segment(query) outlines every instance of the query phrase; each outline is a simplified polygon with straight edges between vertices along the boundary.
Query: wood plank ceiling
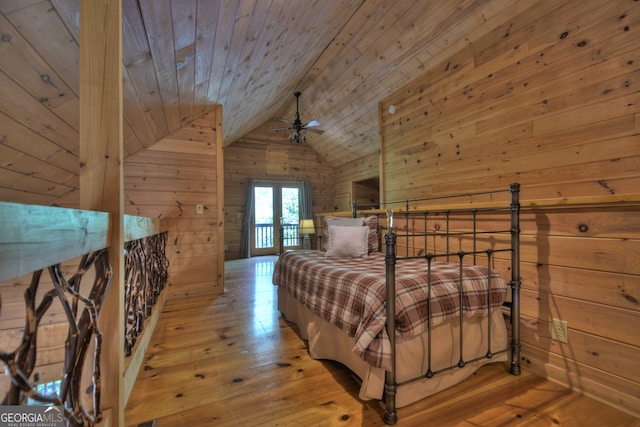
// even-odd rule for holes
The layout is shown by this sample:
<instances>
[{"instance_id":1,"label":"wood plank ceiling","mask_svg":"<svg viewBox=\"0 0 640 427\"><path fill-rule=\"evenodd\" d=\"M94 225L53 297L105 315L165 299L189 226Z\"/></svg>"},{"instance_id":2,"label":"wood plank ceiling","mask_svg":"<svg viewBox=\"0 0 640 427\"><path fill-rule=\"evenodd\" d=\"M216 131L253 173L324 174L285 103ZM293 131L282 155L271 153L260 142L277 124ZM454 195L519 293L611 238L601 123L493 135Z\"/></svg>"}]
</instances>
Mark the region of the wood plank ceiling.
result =
<instances>
[{"instance_id":1,"label":"wood plank ceiling","mask_svg":"<svg viewBox=\"0 0 640 427\"><path fill-rule=\"evenodd\" d=\"M224 106L224 145L230 144L257 128L264 127L267 142L275 137L271 130L282 118L293 122L295 111L294 91L301 91L300 105L301 121L319 120L323 135L310 134L307 143L335 167L378 151L378 101L420 75L429 64L436 64L540 0L329 0L319 1L297 0L123 0L123 73L125 153L131 156L210 110L215 103ZM79 0L0 0L0 200L44 204L52 204L78 188L79 160ZM278 131L282 140L287 141L288 131Z\"/></svg>"}]
</instances>

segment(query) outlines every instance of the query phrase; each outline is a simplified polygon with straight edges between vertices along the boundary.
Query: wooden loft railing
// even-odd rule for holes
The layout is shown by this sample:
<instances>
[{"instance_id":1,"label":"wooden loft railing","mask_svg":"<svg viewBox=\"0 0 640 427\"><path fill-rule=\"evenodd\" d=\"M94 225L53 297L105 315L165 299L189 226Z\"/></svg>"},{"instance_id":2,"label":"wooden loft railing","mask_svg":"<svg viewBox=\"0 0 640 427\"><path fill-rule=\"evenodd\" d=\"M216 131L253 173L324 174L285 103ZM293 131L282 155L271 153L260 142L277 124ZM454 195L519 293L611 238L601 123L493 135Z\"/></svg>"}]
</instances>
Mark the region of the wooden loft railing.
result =
<instances>
[{"instance_id":1,"label":"wooden loft railing","mask_svg":"<svg viewBox=\"0 0 640 427\"><path fill-rule=\"evenodd\" d=\"M163 223L159 220L125 215L125 314L125 334L124 351L126 356L124 370L124 397L126 402L129 397L153 332L167 294L162 292L167 282L169 262L165 253L168 233Z\"/></svg>"},{"instance_id":2,"label":"wooden loft railing","mask_svg":"<svg viewBox=\"0 0 640 427\"><path fill-rule=\"evenodd\" d=\"M12 290L16 286L24 290L25 319L22 324L15 322L18 293L0 305L0 327L3 331L0 350L0 357L8 374L0 384L4 405L23 404L28 399L61 406L70 425L91 425L100 420L100 387L102 381L123 381L127 398L134 381L163 300L160 293L166 283L168 264L165 254L167 233L160 221L141 217L125 216L125 284L125 296L126 332L124 354L130 354L123 375L101 378L100 363L102 340L99 318L104 296L111 284L111 268L108 262L110 218L108 213L0 202L0 285L12 280L11 285L0 288ZM62 379L58 396L47 396L37 391L36 382L45 380L33 370L53 360ZM63 360L56 364L53 349L63 350ZM17 331L23 332L21 337L10 338ZM89 383L90 397L83 394ZM51 279L41 273L46 269Z\"/></svg>"}]
</instances>

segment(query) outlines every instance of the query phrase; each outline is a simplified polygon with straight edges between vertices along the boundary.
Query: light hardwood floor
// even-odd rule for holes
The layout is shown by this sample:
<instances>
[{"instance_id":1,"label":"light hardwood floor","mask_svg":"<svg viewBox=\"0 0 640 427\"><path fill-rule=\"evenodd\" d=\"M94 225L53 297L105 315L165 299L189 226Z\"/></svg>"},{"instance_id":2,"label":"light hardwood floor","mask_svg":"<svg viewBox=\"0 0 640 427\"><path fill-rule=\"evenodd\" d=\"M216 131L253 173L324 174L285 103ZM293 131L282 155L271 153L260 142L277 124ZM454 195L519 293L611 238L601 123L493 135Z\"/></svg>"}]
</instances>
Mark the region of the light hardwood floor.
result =
<instances>
[{"instance_id":1,"label":"light hardwood floor","mask_svg":"<svg viewBox=\"0 0 640 427\"><path fill-rule=\"evenodd\" d=\"M245 260L230 261L225 264L225 293L218 297L201 289L193 288L189 297L169 299L165 305L126 410L127 426L135 426L154 419L156 427L197 426L381 426L383 410L379 402L363 402L358 399L358 384L346 368L334 362L312 360L294 328L280 317L276 305L276 291L270 280L276 257L258 257ZM520 377L509 376L503 363L484 367L460 385L398 410L399 426L631 426L640 427L640 420L524 371Z\"/></svg>"}]
</instances>

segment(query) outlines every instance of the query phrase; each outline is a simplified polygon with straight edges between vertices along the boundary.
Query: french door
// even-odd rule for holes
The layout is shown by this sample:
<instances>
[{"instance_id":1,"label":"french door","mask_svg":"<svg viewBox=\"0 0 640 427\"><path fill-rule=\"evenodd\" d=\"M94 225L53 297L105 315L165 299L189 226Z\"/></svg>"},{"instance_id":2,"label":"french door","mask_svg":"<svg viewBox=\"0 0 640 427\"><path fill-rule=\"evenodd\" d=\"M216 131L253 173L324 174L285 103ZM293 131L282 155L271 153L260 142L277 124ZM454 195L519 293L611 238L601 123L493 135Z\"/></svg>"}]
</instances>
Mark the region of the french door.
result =
<instances>
[{"instance_id":1,"label":"french door","mask_svg":"<svg viewBox=\"0 0 640 427\"><path fill-rule=\"evenodd\" d=\"M254 204L254 215L252 220L251 233L252 248L251 253L255 255L266 255L277 254L280 248L279 244L281 237L284 243L284 249L290 249L299 248L300 242L298 233L300 214L300 187L299 183L275 182L267 182L256 182L253 190ZM280 235L282 225L283 235Z\"/></svg>"}]
</instances>

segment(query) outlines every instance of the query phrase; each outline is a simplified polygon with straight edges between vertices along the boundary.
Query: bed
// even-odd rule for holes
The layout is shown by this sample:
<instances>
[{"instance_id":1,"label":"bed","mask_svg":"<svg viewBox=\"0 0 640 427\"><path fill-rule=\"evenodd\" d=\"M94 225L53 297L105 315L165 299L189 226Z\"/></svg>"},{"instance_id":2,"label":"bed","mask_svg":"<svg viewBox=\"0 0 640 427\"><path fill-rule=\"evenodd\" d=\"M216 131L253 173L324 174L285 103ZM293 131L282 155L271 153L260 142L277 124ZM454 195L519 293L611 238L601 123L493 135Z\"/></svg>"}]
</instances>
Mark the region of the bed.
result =
<instances>
[{"instance_id":1,"label":"bed","mask_svg":"<svg viewBox=\"0 0 640 427\"><path fill-rule=\"evenodd\" d=\"M519 354L519 184L513 184L503 192L509 195L503 203L494 201L425 209L414 207L428 199L403 202L405 208L367 211L366 216L358 216L355 208L351 219L326 215L321 221L322 244L318 250L284 251L279 257L274 269L273 282L278 287L278 308L286 320L296 324L313 358L335 360L348 367L361 381L359 397L364 400L378 399L385 402L384 422L391 425L397 422L396 410L458 383L471 375L483 364L510 361L510 374L520 375ZM466 198L496 198L497 191L486 193L465 194Z\"/></svg>"}]
</instances>

